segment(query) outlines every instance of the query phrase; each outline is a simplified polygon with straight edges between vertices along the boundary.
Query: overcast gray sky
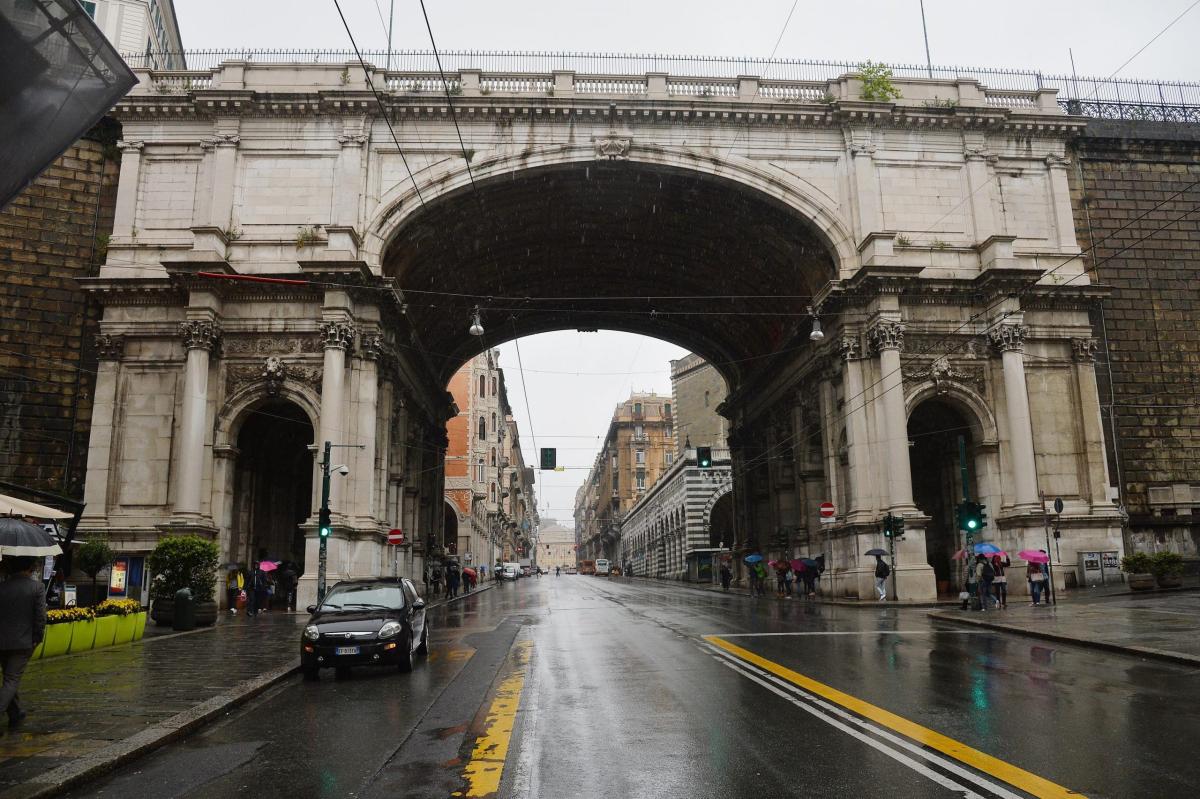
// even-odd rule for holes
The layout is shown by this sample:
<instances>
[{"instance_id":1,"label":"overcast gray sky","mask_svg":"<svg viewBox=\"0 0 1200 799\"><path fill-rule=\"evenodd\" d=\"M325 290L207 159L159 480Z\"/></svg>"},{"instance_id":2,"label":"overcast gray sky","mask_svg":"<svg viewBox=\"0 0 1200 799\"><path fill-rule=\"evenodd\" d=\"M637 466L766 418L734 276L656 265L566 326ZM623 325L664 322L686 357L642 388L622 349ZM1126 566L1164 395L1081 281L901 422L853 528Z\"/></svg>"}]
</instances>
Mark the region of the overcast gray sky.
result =
<instances>
[{"instance_id":1,"label":"overcast gray sky","mask_svg":"<svg viewBox=\"0 0 1200 799\"><path fill-rule=\"evenodd\" d=\"M925 59L918 0L846 0L818 2L795 0L607 0L601 4L566 0L506 0L499 2L426 0L439 49L554 50L755 56L788 58L923 63ZM1196 81L1195 42L1200 38L1200 8L1190 12L1151 43L1156 36L1196 0L992 0L925 0L932 60L936 64L1022 68L1065 74L1071 71L1068 48L1072 48L1079 75L1144 77ZM501 364L505 369L510 399L521 428L527 464L537 464L535 445L556 447L565 472L540 474L537 490L542 514L570 524L575 490L586 475L615 405L633 390L670 391L667 360L681 356L685 350L662 342L617 332L581 334L571 331L531 337L520 343L531 424L514 344L501 345ZM332 0L174 0L185 46L190 49L257 48L349 49L349 42ZM389 0L341 0L352 31L362 49L384 49ZM418 0L396 0L393 45L396 49L427 49L430 45Z\"/></svg>"}]
</instances>

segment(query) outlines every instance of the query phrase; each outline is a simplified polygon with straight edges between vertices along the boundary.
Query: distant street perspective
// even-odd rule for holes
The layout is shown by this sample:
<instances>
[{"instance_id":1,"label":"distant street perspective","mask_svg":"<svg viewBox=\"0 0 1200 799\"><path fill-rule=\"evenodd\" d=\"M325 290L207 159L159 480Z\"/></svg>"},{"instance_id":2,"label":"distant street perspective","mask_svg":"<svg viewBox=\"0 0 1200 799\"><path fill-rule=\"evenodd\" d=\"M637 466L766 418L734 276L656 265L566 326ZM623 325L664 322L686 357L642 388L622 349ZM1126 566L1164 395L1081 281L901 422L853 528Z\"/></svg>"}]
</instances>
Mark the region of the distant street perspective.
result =
<instances>
[{"instance_id":1,"label":"distant street perspective","mask_svg":"<svg viewBox=\"0 0 1200 799\"><path fill-rule=\"evenodd\" d=\"M1200 665L1200 85L1187 54L1200 31L1200 1L1081 11L1069 0L1014 0L1001 19L966 4L850 0L838 7L777 0L593 9L529 0L503 6L386 0L0 0L0 426L0 797L471 797L1177 797L1197 793Z\"/></svg>"}]
</instances>

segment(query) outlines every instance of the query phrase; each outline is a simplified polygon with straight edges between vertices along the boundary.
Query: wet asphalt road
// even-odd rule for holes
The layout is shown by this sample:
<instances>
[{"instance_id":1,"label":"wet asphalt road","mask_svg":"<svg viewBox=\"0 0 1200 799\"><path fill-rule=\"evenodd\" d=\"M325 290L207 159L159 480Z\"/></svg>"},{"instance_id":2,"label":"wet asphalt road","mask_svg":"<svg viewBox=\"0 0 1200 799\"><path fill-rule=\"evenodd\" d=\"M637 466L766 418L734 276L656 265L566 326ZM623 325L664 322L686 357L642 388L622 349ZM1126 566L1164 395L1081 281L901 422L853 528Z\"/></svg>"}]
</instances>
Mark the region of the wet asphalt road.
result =
<instances>
[{"instance_id":1,"label":"wet asphalt road","mask_svg":"<svg viewBox=\"0 0 1200 799\"><path fill-rule=\"evenodd\" d=\"M94 797L448 797L469 787L463 777L502 681L516 673L524 677L498 795L502 797L767 797L800 796L914 797L1055 795L1051 789L1022 790L1004 779L1010 768L1093 797L1178 797L1195 795L1200 769L1194 753L1200 726L1200 670L1112 655L1005 634L936 626L918 609L826 607L799 600L785 603L703 593L666 584L567 575L524 579L431 611L433 654L410 675L364 668L345 681L326 672L318 684L291 679L184 742L163 749L72 795ZM878 725L777 677L786 672L891 713ZM943 757L895 729L910 721L982 753L962 760ZM704 639L710 634L749 654L733 658Z\"/></svg>"}]
</instances>

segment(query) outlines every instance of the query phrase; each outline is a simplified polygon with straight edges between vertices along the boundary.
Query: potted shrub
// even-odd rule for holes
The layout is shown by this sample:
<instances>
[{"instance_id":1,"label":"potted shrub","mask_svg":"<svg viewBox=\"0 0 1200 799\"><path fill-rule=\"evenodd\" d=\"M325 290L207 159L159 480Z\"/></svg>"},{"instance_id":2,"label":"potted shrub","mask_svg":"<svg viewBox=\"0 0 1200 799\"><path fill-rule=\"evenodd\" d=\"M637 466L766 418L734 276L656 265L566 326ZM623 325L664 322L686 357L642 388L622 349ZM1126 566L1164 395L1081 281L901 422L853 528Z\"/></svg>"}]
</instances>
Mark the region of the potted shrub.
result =
<instances>
[{"instance_id":1,"label":"potted shrub","mask_svg":"<svg viewBox=\"0 0 1200 799\"><path fill-rule=\"evenodd\" d=\"M92 649L94 644L97 625L93 608L72 608L64 611L70 613L70 642L67 650L69 654L74 654Z\"/></svg>"},{"instance_id":2,"label":"potted shrub","mask_svg":"<svg viewBox=\"0 0 1200 799\"><path fill-rule=\"evenodd\" d=\"M123 599L108 599L95 607L97 618L97 634L94 648L131 642L134 638L137 622L137 615L142 608L137 600Z\"/></svg>"},{"instance_id":3,"label":"potted shrub","mask_svg":"<svg viewBox=\"0 0 1200 799\"><path fill-rule=\"evenodd\" d=\"M1151 569L1151 556L1143 552L1136 552L1122 557L1121 562L1121 568L1127 575L1127 582L1131 590L1148 590L1155 587L1155 579Z\"/></svg>"},{"instance_id":4,"label":"potted shrub","mask_svg":"<svg viewBox=\"0 0 1200 799\"><path fill-rule=\"evenodd\" d=\"M1182 556L1176 552L1162 551L1151 556L1150 570L1160 588L1177 588L1182 586L1182 576L1184 569L1184 564Z\"/></svg>"},{"instance_id":5,"label":"potted shrub","mask_svg":"<svg viewBox=\"0 0 1200 799\"><path fill-rule=\"evenodd\" d=\"M196 535L168 536L160 541L148 558L150 573L154 575L151 585L151 616L158 625L171 625L173 618L175 592L183 588L190 588L196 601L196 623L201 626L214 624L218 609L214 600L217 567L219 563L219 549L216 542Z\"/></svg>"},{"instance_id":6,"label":"potted shrub","mask_svg":"<svg viewBox=\"0 0 1200 799\"><path fill-rule=\"evenodd\" d=\"M47 622L41 650L41 657L45 658L58 656L66 654L70 649L74 624L78 621L84 621L92 617L90 609L72 607L63 609L52 609L47 612Z\"/></svg>"},{"instance_id":7,"label":"potted shrub","mask_svg":"<svg viewBox=\"0 0 1200 799\"><path fill-rule=\"evenodd\" d=\"M109 567L115 557L115 553L108 544L107 539L100 537L88 537L80 547L76 556L77 564L81 570L91 578L92 584L91 602L93 606L99 604L99 599L97 587L97 578L100 571Z\"/></svg>"}]
</instances>

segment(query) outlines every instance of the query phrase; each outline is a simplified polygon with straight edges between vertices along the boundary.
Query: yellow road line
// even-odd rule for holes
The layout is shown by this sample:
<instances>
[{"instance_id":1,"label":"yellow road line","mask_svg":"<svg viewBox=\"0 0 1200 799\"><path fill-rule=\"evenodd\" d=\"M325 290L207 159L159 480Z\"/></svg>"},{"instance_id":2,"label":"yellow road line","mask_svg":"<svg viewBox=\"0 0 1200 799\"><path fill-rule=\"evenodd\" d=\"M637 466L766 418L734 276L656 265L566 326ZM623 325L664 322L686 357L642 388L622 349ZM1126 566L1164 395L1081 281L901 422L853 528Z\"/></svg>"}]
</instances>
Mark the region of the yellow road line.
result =
<instances>
[{"instance_id":1,"label":"yellow road line","mask_svg":"<svg viewBox=\"0 0 1200 799\"><path fill-rule=\"evenodd\" d=\"M1045 799L1056 799L1082 795L927 728L909 720L794 671L716 636L703 636L706 641L805 690L905 736L917 743L940 752L1032 795Z\"/></svg>"},{"instance_id":2,"label":"yellow road line","mask_svg":"<svg viewBox=\"0 0 1200 799\"><path fill-rule=\"evenodd\" d=\"M487 713L484 730L475 743L471 757L462 774L468 786L465 792L456 792L452 795L476 799L495 795L499 788L525 681L531 641L518 641L514 647L515 670L502 680Z\"/></svg>"}]
</instances>

